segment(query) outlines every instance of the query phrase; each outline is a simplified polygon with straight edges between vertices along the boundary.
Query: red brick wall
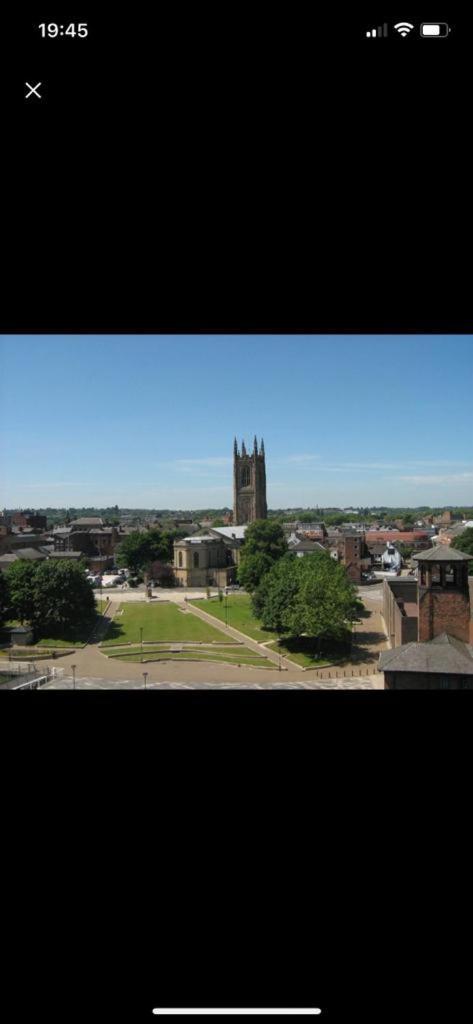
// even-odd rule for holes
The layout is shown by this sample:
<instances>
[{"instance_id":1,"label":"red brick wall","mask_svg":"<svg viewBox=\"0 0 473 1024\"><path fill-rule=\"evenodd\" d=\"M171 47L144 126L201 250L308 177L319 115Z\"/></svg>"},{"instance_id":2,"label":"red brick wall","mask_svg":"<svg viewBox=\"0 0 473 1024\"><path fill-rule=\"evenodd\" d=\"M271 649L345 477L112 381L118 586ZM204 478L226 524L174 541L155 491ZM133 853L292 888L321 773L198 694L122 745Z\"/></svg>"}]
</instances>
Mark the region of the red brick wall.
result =
<instances>
[{"instance_id":1,"label":"red brick wall","mask_svg":"<svg viewBox=\"0 0 473 1024\"><path fill-rule=\"evenodd\" d=\"M419 641L428 641L440 634L445 632L467 643L470 639L470 612L468 594L457 591L451 592L443 589L438 591L419 589Z\"/></svg>"}]
</instances>

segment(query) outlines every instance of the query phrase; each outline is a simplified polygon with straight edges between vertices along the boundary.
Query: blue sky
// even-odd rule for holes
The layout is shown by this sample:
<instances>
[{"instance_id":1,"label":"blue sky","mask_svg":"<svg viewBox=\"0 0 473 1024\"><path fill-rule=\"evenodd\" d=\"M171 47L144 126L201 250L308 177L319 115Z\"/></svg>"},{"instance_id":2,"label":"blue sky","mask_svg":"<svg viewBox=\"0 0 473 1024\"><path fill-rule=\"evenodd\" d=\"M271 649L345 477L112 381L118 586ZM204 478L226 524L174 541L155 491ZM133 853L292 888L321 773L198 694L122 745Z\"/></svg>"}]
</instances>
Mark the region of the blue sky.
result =
<instances>
[{"instance_id":1,"label":"blue sky","mask_svg":"<svg viewBox=\"0 0 473 1024\"><path fill-rule=\"evenodd\" d=\"M266 441L268 506L432 505L473 504L473 336L93 336L42 336L0 336L0 507L80 506L116 504L129 507L194 508L232 506L232 450L234 434L251 444L255 432Z\"/></svg>"}]
</instances>

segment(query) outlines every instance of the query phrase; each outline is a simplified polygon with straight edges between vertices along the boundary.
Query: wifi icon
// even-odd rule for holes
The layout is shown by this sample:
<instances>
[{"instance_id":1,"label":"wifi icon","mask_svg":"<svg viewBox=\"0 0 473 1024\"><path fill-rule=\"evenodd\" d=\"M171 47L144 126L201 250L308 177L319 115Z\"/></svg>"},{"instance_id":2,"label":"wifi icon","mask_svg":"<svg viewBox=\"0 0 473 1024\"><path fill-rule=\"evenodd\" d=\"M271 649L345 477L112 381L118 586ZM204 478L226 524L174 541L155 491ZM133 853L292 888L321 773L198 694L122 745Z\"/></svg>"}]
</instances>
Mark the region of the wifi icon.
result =
<instances>
[{"instance_id":1,"label":"wifi icon","mask_svg":"<svg viewBox=\"0 0 473 1024\"><path fill-rule=\"evenodd\" d=\"M404 22L400 22L394 25L394 29L403 37L407 35L414 29L414 25L412 23Z\"/></svg>"}]
</instances>

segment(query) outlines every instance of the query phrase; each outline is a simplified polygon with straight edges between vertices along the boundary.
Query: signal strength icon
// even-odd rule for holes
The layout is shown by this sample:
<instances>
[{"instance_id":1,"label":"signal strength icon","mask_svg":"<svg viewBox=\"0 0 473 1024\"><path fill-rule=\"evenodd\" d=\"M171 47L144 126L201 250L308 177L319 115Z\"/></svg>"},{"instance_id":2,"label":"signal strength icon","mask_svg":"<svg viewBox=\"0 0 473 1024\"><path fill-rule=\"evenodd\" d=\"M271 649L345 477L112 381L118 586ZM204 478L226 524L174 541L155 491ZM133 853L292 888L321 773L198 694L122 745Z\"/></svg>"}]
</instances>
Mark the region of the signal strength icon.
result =
<instances>
[{"instance_id":1,"label":"signal strength icon","mask_svg":"<svg viewBox=\"0 0 473 1024\"><path fill-rule=\"evenodd\" d=\"M366 37L370 38L383 37L387 37L388 33L388 27L387 23L382 24L384 25L366 31Z\"/></svg>"},{"instance_id":2,"label":"signal strength icon","mask_svg":"<svg viewBox=\"0 0 473 1024\"><path fill-rule=\"evenodd\" d=\"M414 29L414 25L412 23L404 22L400 22L396 24L395 23L394 28L401 36L405 37Z\"/></svg>"}]
</instances>

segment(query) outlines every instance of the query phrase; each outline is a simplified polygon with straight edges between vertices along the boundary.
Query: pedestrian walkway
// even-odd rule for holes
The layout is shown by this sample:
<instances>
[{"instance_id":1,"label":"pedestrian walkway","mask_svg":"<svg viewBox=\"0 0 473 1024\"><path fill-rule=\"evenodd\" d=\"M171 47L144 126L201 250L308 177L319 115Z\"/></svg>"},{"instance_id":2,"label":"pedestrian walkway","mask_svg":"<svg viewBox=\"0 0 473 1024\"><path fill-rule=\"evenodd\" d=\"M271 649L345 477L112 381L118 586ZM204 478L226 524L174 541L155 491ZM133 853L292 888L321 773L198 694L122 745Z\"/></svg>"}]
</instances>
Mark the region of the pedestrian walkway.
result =
<instances>
[{"instance_id":1,"label":"pedestrian walkway","mask_svg":"<svg viewBox=\"0 0 473 1024\"><path fill-rule=\"evenodd\" d=\"M383 676L379 673L375 675L341 680L325 680L315 681L308 678L297 680L287 680L270 682L266 680L243 681L207 680L188 682L177 680L146 680L146 690L271 690L334 690L383 689ZM114 681L100 677L76 677L75 690L126 690L145 689L144 679L123 679ZM61 679L52 680L40 688L43 690L73 689L73 676L65 676Z\"/></svg>"}]
</instances>

